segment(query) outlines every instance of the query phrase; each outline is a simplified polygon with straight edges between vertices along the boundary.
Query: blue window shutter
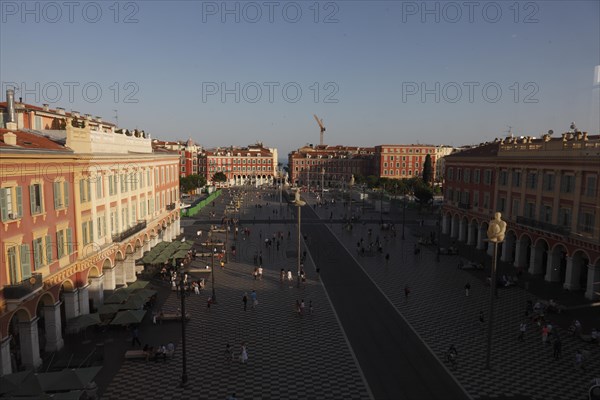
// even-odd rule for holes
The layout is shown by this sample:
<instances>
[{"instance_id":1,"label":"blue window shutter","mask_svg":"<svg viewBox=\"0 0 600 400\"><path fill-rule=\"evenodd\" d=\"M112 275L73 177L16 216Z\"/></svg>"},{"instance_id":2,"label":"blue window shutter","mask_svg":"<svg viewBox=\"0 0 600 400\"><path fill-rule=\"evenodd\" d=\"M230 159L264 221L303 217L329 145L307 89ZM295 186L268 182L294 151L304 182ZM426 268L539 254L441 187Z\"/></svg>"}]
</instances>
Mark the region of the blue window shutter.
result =
<instances>
[{"instance_id":1,"label":"blue window shutter","mask_svg":"<svg viewBox=\"0 0 600 400\"><path fill-rule=\"evenodd\" d=\"M46 264L49 265L52 261L52 242L51 237L52 236L48 235L46 237Z\"/></svg>"},{"instance_id":2,"label":"blue window shutter","mask_svg":"<svg viewBox=\"0 0 600 400\"><path fill-rule=\"evenodd\" d=\"M31 277L31 265L29 245L24 244L20 246L20 256L21 272L21 276L22 280L27 279Z\"/></svg>"},{"instance_id":3,"label":"blue window shutter","mask_svg":"<svg viewBox=\"0 0 600 400\"><path fill-rule=\"evenodd\" d=\"M69 205L69 184L66 180L63 184L65 186L63 187L64 193L64 197L65 207L68 207Z\"/></svg>"},{"instance_id":4,"label":"blue window shutter","mask_svg":"<svg viewBox=\"0 0 600 400\"><path fill-rule=\"evenodd\" d=\"M22 188L19 186L17 186L15 192L16 190L16 197L17 211L17 215L20 219L23 215L22 196Z\"/></svg>"},{"instance_id":5,"label":"blue window shutter","mask_svg":"<svg viewBox=\"0 0 600 400\"><path fill-rule=\"evenodd\" d=\"M3 222L4 221L8 219L7 200L7 196L6 191L11 189L9 188L1 188L0 191L0 218Z\"/></svg>"}]
</instances>

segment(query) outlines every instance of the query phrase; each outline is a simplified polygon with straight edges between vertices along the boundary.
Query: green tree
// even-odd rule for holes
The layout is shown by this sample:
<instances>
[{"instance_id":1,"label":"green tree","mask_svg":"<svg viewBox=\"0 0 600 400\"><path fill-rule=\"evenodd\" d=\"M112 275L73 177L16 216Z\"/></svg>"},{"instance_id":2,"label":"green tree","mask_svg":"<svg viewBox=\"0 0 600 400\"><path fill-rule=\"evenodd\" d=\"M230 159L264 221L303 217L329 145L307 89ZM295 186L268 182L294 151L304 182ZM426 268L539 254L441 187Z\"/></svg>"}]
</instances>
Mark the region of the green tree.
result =
<instances>
[{"instance_id":1,"label":"green tree","mask_svg":"<svg viewBox=\"0 0 600 400\"><path fill-rule=\"evenodd\" d=\"M227 180L227 179L226 175L222 172L217 172L213 175L212 180L214 182L226 182Z\"/></svg>"},{"instance_id":2,"label":"green tree","mask_svg":"<svg viewBox=\"0 0 600 400\"><path fill-rule=\"evenodd\" d=\"M206 184L206 178L202 175L197 174L193 174L185 177L180 177L180 187L182 193L191 192L198 188L203 188Z\"/></svg>"},{"instance_id":3,"label":"green tree","mask_svg":"<svg viewBox=\"0 0 600 400\"><path fill-rule=\"evenodd\" d=\"M433 192L431 188L423 182L421 181L414 189L414 195L419 203L422 205L425 205L431 202L433 198Z\"/></svg>"},{"instance_id":4,"label":"green tree","mask_svg":"<svg viewBox=\"0 0 600 400\"><path fill-rule=\"evenodd\" d=\"M425 184L430 185L433 179L433 171L431 158L430 154L427 154L425 160L423 170L422 179Z\"/></svg>"},{"instance_id":5,"label":"green tree","mask_svg":"<svg viewBox=\"0 0 600 400\"><path fill-rule=\"evenodd\" d=\"M373 175L369 175L366 179L367 186L370 188L374 188L379 186L379 179L377 176Z\"/></svg>"}]
</instances>

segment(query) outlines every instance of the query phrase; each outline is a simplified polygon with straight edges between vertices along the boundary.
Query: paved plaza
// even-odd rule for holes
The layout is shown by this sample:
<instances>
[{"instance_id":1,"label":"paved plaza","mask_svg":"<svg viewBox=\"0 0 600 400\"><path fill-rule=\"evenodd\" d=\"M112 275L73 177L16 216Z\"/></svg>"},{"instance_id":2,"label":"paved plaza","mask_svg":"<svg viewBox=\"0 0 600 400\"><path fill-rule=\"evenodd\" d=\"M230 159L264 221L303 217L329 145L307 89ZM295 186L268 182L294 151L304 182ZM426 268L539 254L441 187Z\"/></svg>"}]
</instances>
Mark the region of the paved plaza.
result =
<instances>
[{"instance_id":1,"label":"paved plaza","mask_svg":"<svg viewBox=\"0 0 600 400\"><path fill-rule=\"evenodd\" d=\"M218 302L207 309L207 299L212 293L210 273L196 273L193 277L207 277L207 287L199 294L186 297L186 308L193 316L186 326L188 383L183 389L179 386L182 369L180 325L177 321L154 326L148 318L141 327L140 340L153 345L174 341L177 347L174 358L165 361L122 360L123 354L111 355L104 368L114 368L101 391L103 399L140 398L174 398L223 399L235 392L237 399L307 399L438 398L436 394L415 393L408 389L393 394L384 391L386 374L372 371L387 370L399 380L439 379L466 391L465 398L585 399L588 382L600 374L600 346L585 343L568 333L565 324L579 313L593 316L582 319L584 326L599 321L584 302L556 318L556 328L562 342L562 354L558 360L553 359L552 342L544 346L539 326L528 321L524 342L517 341L527 299L535 300L539 297L521 287L501 289L496 303L490 371L485 368L487 319L484 327L479 320L480 311L488 316L489 290L482 278L485 273L457 269L457 256L443 256L437 263L433 247L422 246L420 254L413 254L418 234L436 230L435 219L427 220L420 226L411 212L406 226L405 241L401 237L401 220L394 216L397 236L379 230L379 214L365 215L366 223L355 223L351 231L337 221L346 211L341 204L313 209L303 207L303 233L308 254L304 267L308 280L298 289L295 281L280 283L280 268L295 270L296 228L294 210L256 192L249 192L240 219L252 234L229 241L237 246L237 255L222 269L215 267L215 290ZM379 366L373 362L399 350L386 344L396 334L385 330L392 319L407 320L432 356L405 356ZM353 297L382 310L388 307L395 316L364 326L363 335L356 329L367 320L345 318L354 305L336 303L345 289ZM181 222L188 237L219 221L229 195L225 195L195 218ZM377 235L383 243L383 252L362 256L355 250L357 240L374 241ZM163 293L163 310L177 310L181 300L165 286ZM454 369L440 361L451 343L458 349L458 365ZM262 251L264 272L263 280L253 279L254 255ZM574 367L575 352L580 349L590 352L585 371ZM242 296L256 289L259 305L243 310ZM279 232L285 236L279 249L265 247L264 240ZM361 283L339 288L349 275L364 276L350 269L350 263L365 276ZM121 349L130 348L129 335L121 332L111 340L122 341ZM379 353L365 355L366 342L381 343ZM247 364L238 360L242 342L247 345L249 357ZM305 315L299 316L295 308L296 300L303 300L307 306ZM224 350L228 342L235 351L234 361ZM379 295L365 295L370 285L378 289ZM430 370L430 378L418 373L419 369ZM464 284L471 284L470 296L465 295ZM196 260L195 265L211 264L208 260ZM381 297L388 305L383 306L373 297ZM307 313L310 300L313 305L313 314ZM385 253L390 253L390 264L385 263ZM407 300L404 289L407 285L411 290ZM218 218L209 218L209 212L214 212Z\"/></svg>"}]
</instances>

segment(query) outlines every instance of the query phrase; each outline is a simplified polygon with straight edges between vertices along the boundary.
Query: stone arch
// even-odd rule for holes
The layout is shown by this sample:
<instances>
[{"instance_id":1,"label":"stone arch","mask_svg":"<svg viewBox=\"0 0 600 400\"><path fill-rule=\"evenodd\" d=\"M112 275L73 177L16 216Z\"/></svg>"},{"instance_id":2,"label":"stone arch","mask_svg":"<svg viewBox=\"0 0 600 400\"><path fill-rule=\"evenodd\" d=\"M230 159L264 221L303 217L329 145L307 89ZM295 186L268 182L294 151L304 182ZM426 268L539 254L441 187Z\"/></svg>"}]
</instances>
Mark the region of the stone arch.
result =
<instances>
[{"instance_id":1,"label":"stone arch","mask_svg":"<svg viewBox=\"0 0 600 400\"><path fill-rule=\"evenodd\" d=\"M134 247L130 244L128 244L125 251L126 255L129 256L129 255L134 253Z\"/></svg>"},{"instance_id":2,"label":"stone arch","mask_svg":"<svg viewBox=\"0 0 600 400\"><path fill-rule=\"evenodd\" d=\"M553 247L549 251L549 259L548 263L546 267L546 280L553 282L565 282L568 250L562 243L555 243Z\"/></svg>"},{"instance_id":3,"label":"stone arch","mask_svg":"<svg viewBox=\"0 0 600 400\"><path fill-rule=\"evenodd\" d=\"M61 287L62 290L70 292L74 291L76 287L74 283L71 279L67 279L62 282Z\"/></svg>"},{"instance_id":4,"label":"stone arch","mask_svg":"<svg viewBox=\"0 0 600 400\"><path fill-rule=\"evenodd\" d=\"M590 263L590 257L584 249L578 249L573 252L571 257L567 259L566 275L564 286L566 289L573 290L585 289L587 287L588 273L588 266Z\"/></svg>"},{"instance_id":5,"label":"stone arch","mask_svg":"<svg viewBox=\"0 0 600 400\"><path fill-rule=\"evenodd\" d=\"M487 232L489 225L488 221L482 221L480 224L479 228L478 237L478 246L477 248L481 250L487 251L489 246L488 247L489 243L487 240Z\"/></svg>"},{"instance_id":6,"label":"stone arch","mask_svg":"<svg viewBox=\"0 0 600 400\"><path fill-rule=\"evenodd\" d=\"M88 269L87 273L87 277L86 281L89 281L89 278L96 278L100 276L101 276L101 272L99 270L96 266L92 266L92 267Z\"/></svg>"},{"instance_id":7,"label":"stone arch","mask_svg":"<svg viewBox=\"0 0 600 400\"><path fill-rule=\"evenodd\" d=\"M466 215L465 215L460 218L458 237L458 241L464 242L467 240L468 228L469 223Z\"/></svg>"},{"instance_id":8,"label":"stone arch","mask_svg":"<svg viewBox=\"0 0 600 400\"><path fill-rule=\"evenodd\" d=\"M505 232L505 239L502 245L501 260L507 262L514 263L516 256L516 249L517 235L515 231L510 229Z\"/></svg>"},{"instance_id":9,"label":"stone arch","mask_svg":"<svg viewBox=\"0 0 600 400\"><path fill-rule=\"evenodd\" d=\"M123 261L125 258L121 250L118 250L115 254L115 262L118 261Z\"/></svg>"},{"instance_id":10,"label":"stone arch","mask_svg":"<svg viewBox=\"0 0 600 400\"><path fill-rule=\"evenodd\" d=\"M34 357L28 356L33 352L32 343L22 343L22 339L27 338L28 334L21 335L22 324L28 324L33 318L30 313L30 311L25 308L19 308L13 312L13 313L9 320L6 335L3 331L3 337L10 337L9 351L11 362L11 370L15 372L23 368L23 366L29 366L30 360ZM39 354L35 354L35 358L39 359Z\"/></svg>"},{"instance_id":11,"label":"stone arch","mask_svg":"<svg viewBox=\"0 0 600 400\"><path fill-rule=\"evenodd\" d=\"M533 242L532 247L532 253L530 261L530 267L529 272L533 275L540 275L545 273L545 268L547 265L549 250L549 244L543 237L539 237Z\"/></svg>"},{"instance_id":12,"label":"stone arch","mask_svg":"<svg viewBox=\"0 0 600 400\"><path fill-rule=\"evenodd\" d=\"M102 267L102 269L108 269L112 268L112 262L110 258L106 258L103 262Z\"/></svg>"},{"instance_id":13,"label":"stone arch","mask_svg":"<svg viewBox=\"0 0 600 400\"><path fill-rule=\"evenodd\" d=\"M134 244L134 247L136 250L142 248L142 242L140 238L137 238Z\"/></svg>"},{"instance_id":14,"label":"stone arch","mask_svg":"<svg viewBox=\"0 0 600 400\"><path fill-rule=\"evenodd\" d=\"M50 314L48 320L45 316L49 315L45 312L45 308L50 308L55 306L56 302L51 292L45 292L38 300L36 307L36 315L38 318L37 322L38 342L40 352L45 352L47 343L47 334L50 333L51 335L56 333L56 324L59 322L54 320L54 315ZM47 350L56 350L54 345ZM60 329L58 329L59 333Z\"/></svg>"}]
</instances>

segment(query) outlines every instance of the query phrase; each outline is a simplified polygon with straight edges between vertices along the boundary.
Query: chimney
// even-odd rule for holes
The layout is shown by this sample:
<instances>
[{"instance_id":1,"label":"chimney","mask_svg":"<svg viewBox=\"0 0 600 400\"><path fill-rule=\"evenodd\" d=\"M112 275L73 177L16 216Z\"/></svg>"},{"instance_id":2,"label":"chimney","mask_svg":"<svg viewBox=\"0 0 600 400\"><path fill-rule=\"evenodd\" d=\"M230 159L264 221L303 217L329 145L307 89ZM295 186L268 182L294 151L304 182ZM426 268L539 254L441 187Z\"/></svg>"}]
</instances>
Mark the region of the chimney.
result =
<instances>
[{"instance_id":1,"label":"chimney","mask_svg":"<svg viewBox=\"0 0 600 400\"><path fill-rule=\"evenodd\" d=\"M61 107L57 107L56 110L59 115L65 115L65 109Z\"/></svg>"},{"instance_id":2,"label":"chimney","mask_svg":"<svg viewBox=\"0 0 600 400\"><path fill-rule=\"evenodd\" d=\"M3 140L5 144L15 146L17 143L17 136L12 132L8 132L3 135Z\"/></svg>"},{"instance_id":3,"label":"chimney","mask_svg":"<svg viewBox=\"0 0 600 400\"><path fill-rule=\"evenodd\" d=\"M8 121L6 122L16 122L15 110L14 95L14 89L7 89L6 93L7 105Z\"/></svg>"},{"instance_id":4,"label":"chimney","mask_svg":"<svg viewBox=\"0 0 600 400\"><path fill-rule=\"evenodd\" d=\"M80 113L77 111L72 111L72 116L78 118L80 117Z\"/></svg>"},{"instance_id":5,"label":"chimney","mask_svg":"<svg viewBox=\"0 0 600 400\"><path fill-rule=\"evenodd\" d=\"M43 111L49 111L49 104L43 104Z\"/></svg>"}]
</instances>

